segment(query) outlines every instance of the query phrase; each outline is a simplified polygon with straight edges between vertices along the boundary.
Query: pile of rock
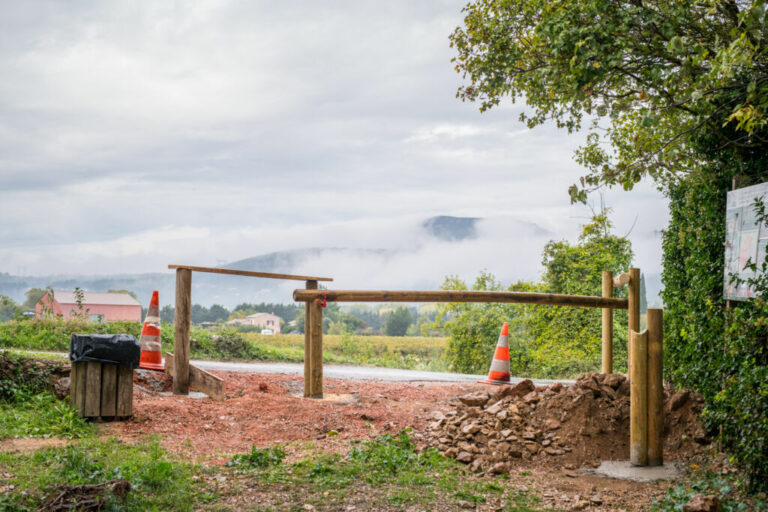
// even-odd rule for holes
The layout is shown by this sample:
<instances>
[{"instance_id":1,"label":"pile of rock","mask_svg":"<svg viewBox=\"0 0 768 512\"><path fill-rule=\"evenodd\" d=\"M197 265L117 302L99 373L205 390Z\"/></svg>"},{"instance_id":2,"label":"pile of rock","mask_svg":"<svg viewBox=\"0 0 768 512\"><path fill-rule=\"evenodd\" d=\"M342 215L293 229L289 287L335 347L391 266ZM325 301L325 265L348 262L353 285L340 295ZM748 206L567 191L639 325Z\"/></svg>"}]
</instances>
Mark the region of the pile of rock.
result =
<instances>
[{"instance_id":1,"label":"pile of rock","mask_svg":"<svg viewBox=\"0 0 768 512\"><path fill-rule=\"evenodd\" d=\"M503 386L490 393L482 391L458 397L453 408L446 413L435 413L433 423L426 429L424 437L427 445L435 447L447 455L467 464L475 472L505 473L517 462L539 460L566 466L594 462L603 459L626 459L628 455L629 427L629 382L624 375L591 373L583 376L570 386L555 383L545 387L536 388L530 380L524 380L514 386ZM674 412L668 409L667 424L672 425L682 424L677 417L694 405L688 402L688 409L675 402L677 408ZM685 431L700 440L704 437L699 425L695 425ZM686 392L682 403L687 403L692 394ZM687 438L679 434L673 443ZM697 437L692 434L691 429L697 430Z\"/></svg>"}]
</instances>

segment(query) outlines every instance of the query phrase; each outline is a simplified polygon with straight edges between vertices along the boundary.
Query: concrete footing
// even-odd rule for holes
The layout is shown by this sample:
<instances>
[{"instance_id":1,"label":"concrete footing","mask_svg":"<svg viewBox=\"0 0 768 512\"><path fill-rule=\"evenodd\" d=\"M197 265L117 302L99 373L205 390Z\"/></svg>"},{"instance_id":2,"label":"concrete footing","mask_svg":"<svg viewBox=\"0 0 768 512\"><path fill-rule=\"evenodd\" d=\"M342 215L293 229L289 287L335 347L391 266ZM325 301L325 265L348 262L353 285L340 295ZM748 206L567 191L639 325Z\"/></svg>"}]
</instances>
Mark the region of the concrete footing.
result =
<instances>
[{"instance_id":1,"label":"concrete footing","mask_svg":"<svg viewBox=\"0 0 768 512\"><path fill-rule=\"evenodd\" d=\"M628 461L604 461L596 468L590 468L582 470L583 473L609 478L639 482L651 482L665 480L673 480L681 476L682 473L675 463L667 463L662 466L634 466Z\"/></svg>"}]
</instances>

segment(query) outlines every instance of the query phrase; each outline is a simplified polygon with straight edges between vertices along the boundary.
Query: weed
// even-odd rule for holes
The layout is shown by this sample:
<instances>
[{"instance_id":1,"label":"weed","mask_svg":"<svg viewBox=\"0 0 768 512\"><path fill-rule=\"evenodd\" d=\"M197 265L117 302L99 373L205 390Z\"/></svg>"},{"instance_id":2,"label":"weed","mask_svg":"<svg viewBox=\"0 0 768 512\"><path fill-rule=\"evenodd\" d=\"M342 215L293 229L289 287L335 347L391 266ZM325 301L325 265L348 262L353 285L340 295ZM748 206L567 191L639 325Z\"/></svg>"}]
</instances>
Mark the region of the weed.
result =
<instances>
[{"instance_id":1,"label":"weed","mask_svg":"<svg viewBox=\"0 0 768 512\"><path fill-rule=\"evenodd\" d=\"M263 469L273 465L280 465L287 454L281 446L276 446L264 449L260 449L253 445L250 453L246 454L239 454L233 457L234 458L225 464L228 466L235 466L252 469Z\"/></svg>"}]
</instances>

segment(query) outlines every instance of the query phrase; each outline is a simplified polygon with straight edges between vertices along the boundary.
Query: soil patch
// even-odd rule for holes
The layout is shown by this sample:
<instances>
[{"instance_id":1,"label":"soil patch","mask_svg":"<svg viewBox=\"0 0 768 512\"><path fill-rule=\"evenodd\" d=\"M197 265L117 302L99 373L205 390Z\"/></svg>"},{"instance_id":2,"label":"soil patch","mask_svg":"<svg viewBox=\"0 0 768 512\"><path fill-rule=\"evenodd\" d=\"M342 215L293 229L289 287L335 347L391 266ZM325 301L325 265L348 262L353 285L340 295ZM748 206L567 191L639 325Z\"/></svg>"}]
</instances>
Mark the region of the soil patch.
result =
<instances>
[{"instance_id":1,"label":"soil patch","mask_svg":"<svg viewBox=\"0 0 768 512\"><path fill-rule=\"evenodd\" d=\"M482 389L482 385L414 383L410 384L324 379L325 400L302 398L303 378L284 375L260 375L231 372L213 372L225 380L225 400L218 402L209 399L197 400L181 396L168 396L160 393L170 390L170 382L162 373L152 372L136 373L134 400L134 415L129 421L108 423L101 426L104 433L134 440L149 434L163 434L162 443L171 451L189 453L215 464L227 461L232 454L246 452L254 445L258 447L304 441L315 441L324 449L337 451L344 449L347 440L372 438L385 432L395 432L410 427L417 431L425 428L433 411L441 405L449 408L449 397Z\"/></svg>"}]
</instances>

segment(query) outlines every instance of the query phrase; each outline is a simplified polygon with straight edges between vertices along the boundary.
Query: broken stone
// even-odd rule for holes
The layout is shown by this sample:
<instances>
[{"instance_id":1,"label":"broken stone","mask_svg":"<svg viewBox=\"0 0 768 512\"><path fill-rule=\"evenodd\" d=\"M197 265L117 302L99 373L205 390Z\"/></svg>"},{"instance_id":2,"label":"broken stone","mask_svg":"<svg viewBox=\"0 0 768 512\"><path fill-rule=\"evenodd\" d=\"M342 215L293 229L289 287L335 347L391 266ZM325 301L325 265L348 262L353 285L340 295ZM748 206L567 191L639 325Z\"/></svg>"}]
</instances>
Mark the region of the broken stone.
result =
<instances>
[{"instance_id":1,"label":"broken stone","mask_svg":"<svg viewBox=\"0 0 768 512\"><path fill-rule=\"evenodd\" d=\"M524 396L522 399L524 402L530 404L540 402L541 398L537 392L533 391Z\"/></svg>"},{"instance_id":2,"label":"broken stone","mask_svg":"<svg viewBox=\"0 0 768 512\"><path fill-rule=\"evenodd\" d=\"M619 387L626 378L622 375L613 373L611 374L606 374L603 382L606 386L610 387L615 390Z\"/></svg>"},{"instance_id":3,"label":"broken stone","mask_svg":"<svg viewBox=\"0 0 768 512\"><path fill-rule=\"evenodd\" d=\"M530 379L524 379L510 389L510 394L519 397L521 397L535 390L535 387L533 383Z\"/></svg>"},{"instance_id":4,"label":"broken stone","mask_svg":"<svg viewBox=\"0 0 768 512\"><path fill-rule=\"evenodd\" d=\"M460 451L456 457L456 460L460 462L467 463L472 462L473 458L472 454L466 451Z\"/></svg>"},{"instance_id":5,"label":"broken stone","mask_svg":"<svg viewBox=\"0 0 768 512\"><path fill-rule=\"evenodd\" d=\"M459 400L464 404L471 407L478 407L483 406L487 403L489 399L489 395L486 393L476 393L472 394L464 395L459 397Z\"/></svg>"},{"instance_id":6,"label":"broken stone","mask_svg":"<svg viewBox=\"0 0 768 512\"><path fill-rule=\"evenodd\" d=\"M556 382L551 384L545 389L554 393L558 393L563 389L563 385L560 382Z\"/></svg>"},{"instance_id":7,"label":"broken stone","mask_svg":"<svg viewBox=\"0 0 768 512\"><path fill-rule=\"evenodd\" d=\"M466 435L470 435L474 434L480 430L481 428L478 424L474 423L470 423L462 428L461 432Z\"/></svg>"},{"instance_id":8,"label":"broken stone","mask_svg":"<svg viewBox=\"0 0 768 512\"><path fill-rule=\"evenodd\" d=\"M561 424L558 420L554 419L548 419L545 423L544 425L545 429L549 431L556 430L560 428Z\"/></svg>"},{"instance_id":9,"label":"broken stone","mask_svg":"<svg viewBox=\"0 0 768 512\"><path fill-rule=\"evenodd\" d=\"M493 465L488 471L491 474L505 474L509 473L510 469L509 464L504 462L500 462Z\"/></svg>"}]
</instances>

